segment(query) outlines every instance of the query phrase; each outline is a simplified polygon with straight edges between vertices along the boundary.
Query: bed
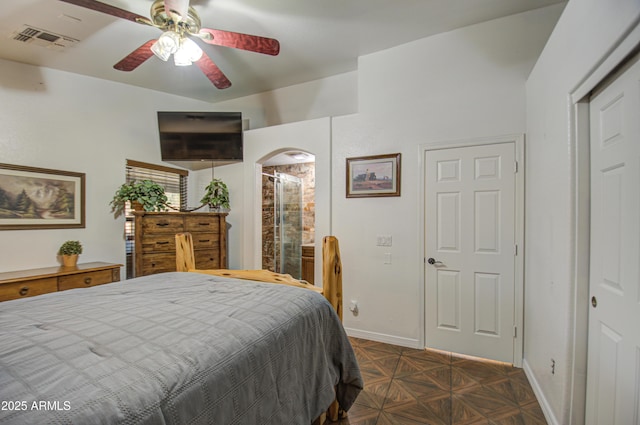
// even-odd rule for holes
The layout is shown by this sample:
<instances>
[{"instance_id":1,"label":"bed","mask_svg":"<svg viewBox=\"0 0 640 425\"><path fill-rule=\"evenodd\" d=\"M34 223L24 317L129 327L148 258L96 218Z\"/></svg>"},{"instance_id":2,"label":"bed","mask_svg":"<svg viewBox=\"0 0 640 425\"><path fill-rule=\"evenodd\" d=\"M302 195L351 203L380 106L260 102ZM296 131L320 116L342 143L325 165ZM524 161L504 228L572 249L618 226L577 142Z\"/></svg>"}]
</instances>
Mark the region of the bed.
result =
<instances>
[{"instance_id":1,"label":"bed","mask_svg":"<svg viewBox=\"0 0 640 425\"><path fill-rule=\"evenodd\" d=\"M335 399L345 411L352 405L363 385L357 361L334 306L319 292L300 287L245 280L194 272L173 272L142 277L122 282L4 302L0 308L0 424L309 424L321 417Z\"/></svg>"}]
</instances>

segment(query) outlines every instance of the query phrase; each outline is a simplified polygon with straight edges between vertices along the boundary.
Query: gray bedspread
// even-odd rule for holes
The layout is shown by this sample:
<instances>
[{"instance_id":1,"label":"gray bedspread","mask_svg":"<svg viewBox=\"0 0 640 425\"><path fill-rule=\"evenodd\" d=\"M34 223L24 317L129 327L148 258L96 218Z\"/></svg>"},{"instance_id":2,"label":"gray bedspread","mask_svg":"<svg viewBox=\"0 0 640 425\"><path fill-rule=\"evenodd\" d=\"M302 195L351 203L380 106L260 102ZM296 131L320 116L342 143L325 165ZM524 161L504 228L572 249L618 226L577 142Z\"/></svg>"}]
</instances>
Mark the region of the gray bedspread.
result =
<instances>
[{"instance_id":1,"label":"gray bedspread","mask_svg":"<svg viewBox=\"0 0 640 425\"><path fill-rule=\"evenodd\" d=\"M190 273L164 273L91 288L78 289L0 303L0 424L292 424L309 425L334 399L337 384L339 401L346 410L352 405L363 384L354 353L335 311L321 295L304 289Z\"/></svg>"}]
</instances>

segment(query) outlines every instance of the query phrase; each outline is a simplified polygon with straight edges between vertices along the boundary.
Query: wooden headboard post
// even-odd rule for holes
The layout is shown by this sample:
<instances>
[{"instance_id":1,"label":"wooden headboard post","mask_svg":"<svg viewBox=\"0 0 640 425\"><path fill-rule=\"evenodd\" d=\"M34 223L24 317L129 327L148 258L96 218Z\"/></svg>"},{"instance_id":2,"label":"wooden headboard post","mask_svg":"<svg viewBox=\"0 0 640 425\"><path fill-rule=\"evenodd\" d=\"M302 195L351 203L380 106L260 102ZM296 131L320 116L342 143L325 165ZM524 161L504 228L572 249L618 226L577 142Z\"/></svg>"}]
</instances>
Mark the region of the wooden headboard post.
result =
<instances>
[{"instance_id":1,"label":"wooden headboard post","mask_svg":"<svg viewBox=\"0 0 640 425\"><path fill-rule=\"evenodd\" d=\"M192 235L189 233L179 233L175 235L176 251L176 270L180 272L186 272L195 269L195 260L193 246Z\"/></svg>"},{"instance_id":2,"label":"wooden headboard post","mask_svg":"<svg viewBox=\"0 0 640 425\"><path fill-rule=\"evenodd\" d=\"M336 237L332 236L325 236L323 239L322 251L323 257L323 294L335 309L341 322L343 318L342 278L342 268L338 241ZM329 407L327 411L327 415L332 422L338 421L341 415L341 410L338 402L336 399Z\"/></svg>"},{"instance_id":3,"label":"wooden headboard post","mask_svg":"<svg viewBox=\"0 0 640 425\"><path fill-rule=\"evenodd\" d=\"M323 252L323 294L336 310L341 321L343 317L342 282L342 268L338 241L335 236L325 236L323 239L322 254Z\"/></svg>"}]
</instances>

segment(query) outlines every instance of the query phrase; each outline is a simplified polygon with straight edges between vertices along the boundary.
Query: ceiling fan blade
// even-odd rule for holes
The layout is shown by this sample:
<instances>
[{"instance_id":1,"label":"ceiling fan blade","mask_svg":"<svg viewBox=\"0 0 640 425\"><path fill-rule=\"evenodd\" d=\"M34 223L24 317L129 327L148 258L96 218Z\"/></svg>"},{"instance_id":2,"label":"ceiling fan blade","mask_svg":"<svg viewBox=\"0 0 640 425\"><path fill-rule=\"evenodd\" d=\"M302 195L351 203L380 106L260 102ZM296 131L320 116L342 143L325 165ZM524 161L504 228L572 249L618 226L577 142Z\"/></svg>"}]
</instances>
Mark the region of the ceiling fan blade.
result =
<instances>
[{"instance_id":1,"label":"ceiling fan blade","mask_svg":"<svg viewBox=\"0 0 640 425\"><path fill-rule=\"evenodd\" d=\"M189 0L164 0L165 12L169 17L175 14L179 15L180 19L188 17Z\"/></svg>"},{"instance_id":2,"label":"ceiling fan blade","mask_svg":"<svg viewBox=\"0 0 640 425\"><path fill-rule=\"evenodd\" d=\"M151 46L158 40L150 40L132 52L116 64L114 66L115 69L122 71L132 71L142 64L148 59L154 55L151 50Z\"/></svg>"},{"instance_id":3,"label":"ceiling fan blade","mask_svg":"<svg viewBox=\"0 0 640 425\"><path fill-rule=\"evenodd\" d=\"M195 62L196 64L213 84L216 88L220 89L224 89L230 87L231 83L224 74L212 60L204 53L199 60Z\"/></svg>"},{"instance_id":4,"label":"ceiling fan blade","mask_svg":"<svg viewBox=\"0 0 640 425\"><path fill-rule=\"evenodd\" d=\"M153 25L148 18L101 2L94 0L59 0L61 1L79 6L96 11L114 16L120 18L129 20L138 23L143 23L149 25Z\"/></svg>"},{"instance_id":5,"label":"ceiling fan blade","mask_svg":"<svg viewBox=\"0 0 640 425\"><path fill-rule=\"evenodd\" d=\"M207 36L201 37L204 42L210 44L235 48L260 53L271 55L278 55L281 46L277 40L270 38L233 32L206 28L202 28L199 34L208 34L212 37Z\"/></svg>"}]
</instances>

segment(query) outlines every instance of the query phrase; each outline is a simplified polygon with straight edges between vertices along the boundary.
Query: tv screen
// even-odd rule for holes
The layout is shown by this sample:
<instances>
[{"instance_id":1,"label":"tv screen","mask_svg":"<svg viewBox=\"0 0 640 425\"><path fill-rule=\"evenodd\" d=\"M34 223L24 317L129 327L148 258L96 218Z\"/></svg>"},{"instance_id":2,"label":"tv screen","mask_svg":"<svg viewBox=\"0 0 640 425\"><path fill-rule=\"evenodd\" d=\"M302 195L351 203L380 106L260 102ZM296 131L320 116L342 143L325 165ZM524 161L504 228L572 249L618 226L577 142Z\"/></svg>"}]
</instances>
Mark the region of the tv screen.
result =
<instances>
[{"instance_id":1,"label":"tv screen","mask_svg":"<svg viewBox=\"0 0 640 425\"><path fill-rule=\"evenodd\" d=\"M242 114L238 112L174 112L158 111L158 122L162 160L169 162L205 162L223 163L238 162L243 160L243 147Z\"/></svg>"}]
</instances>

